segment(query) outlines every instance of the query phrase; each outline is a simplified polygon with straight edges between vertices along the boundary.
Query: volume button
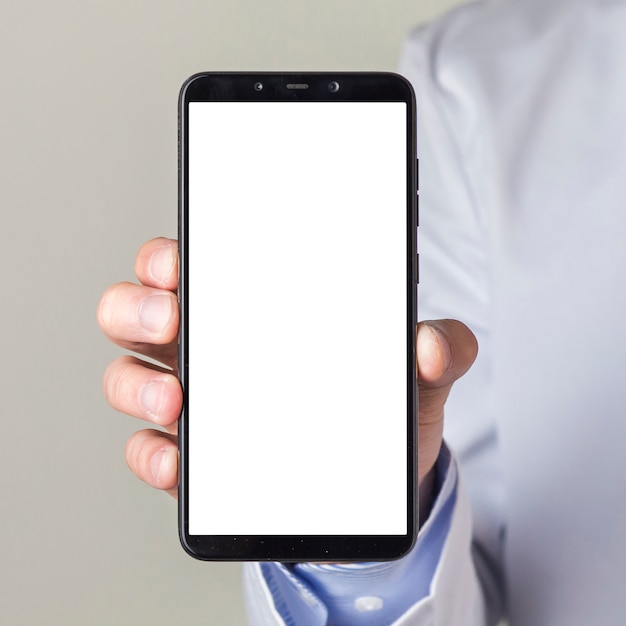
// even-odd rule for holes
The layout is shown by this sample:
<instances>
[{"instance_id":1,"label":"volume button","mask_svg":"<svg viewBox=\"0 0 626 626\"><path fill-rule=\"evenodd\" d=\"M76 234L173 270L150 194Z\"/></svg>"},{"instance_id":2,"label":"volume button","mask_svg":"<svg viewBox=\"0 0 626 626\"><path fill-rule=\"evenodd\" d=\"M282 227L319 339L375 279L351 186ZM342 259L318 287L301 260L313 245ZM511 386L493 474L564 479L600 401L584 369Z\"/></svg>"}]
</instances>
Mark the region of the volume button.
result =
<instances>
[{"instance_id":1,"label":"volume button","mask_svg":"<svg viewBox=\"0 0 626 626\"><path fill-rule=\"evenodd\" d=\"M417 190L416 202L415 207L416 207L415 211L416 227L420 226L419 225L419 190Z\"/></svg>"}]
</instances>

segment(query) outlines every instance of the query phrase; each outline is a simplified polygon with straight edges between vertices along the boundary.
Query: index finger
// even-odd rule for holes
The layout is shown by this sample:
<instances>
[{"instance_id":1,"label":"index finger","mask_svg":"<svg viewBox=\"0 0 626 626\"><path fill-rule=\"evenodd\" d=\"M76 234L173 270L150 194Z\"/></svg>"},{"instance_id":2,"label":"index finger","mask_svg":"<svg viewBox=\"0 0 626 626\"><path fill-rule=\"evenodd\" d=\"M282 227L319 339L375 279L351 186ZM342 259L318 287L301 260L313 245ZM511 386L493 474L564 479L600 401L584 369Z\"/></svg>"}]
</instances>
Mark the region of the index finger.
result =
<instances>
[{"instance_id":1,"label":"index finger","mask_svg":"<svg viewBox=\"0 0 626 626\"><path fill-rule=\"evenodd\" d=\"M178 249L177 240L159 237L144 243L137 254L135 264L135 272L137 277L143 285L173 291L177 291L178 281Z\"/></svg>"}]
</instances>

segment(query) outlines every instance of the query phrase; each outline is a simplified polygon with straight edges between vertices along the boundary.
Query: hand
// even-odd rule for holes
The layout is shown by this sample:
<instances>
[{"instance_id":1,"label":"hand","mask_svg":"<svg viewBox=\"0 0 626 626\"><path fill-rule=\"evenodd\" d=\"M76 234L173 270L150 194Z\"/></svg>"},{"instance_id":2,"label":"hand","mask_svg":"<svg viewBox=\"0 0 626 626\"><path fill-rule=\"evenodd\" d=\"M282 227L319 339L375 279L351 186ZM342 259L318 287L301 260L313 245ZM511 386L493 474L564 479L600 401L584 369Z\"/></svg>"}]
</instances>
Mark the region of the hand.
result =
<instances>
[{"instance_id":1,"label":"hand","mask_svg":"<svg viewBox=\"0 0 626 626\"><path fill-rule=\"evenodd\" d=\"M434 484L434 466L440 450L443 438L444 406L454 382L467 372L476 358L478 347L476 339L468 327L456 320L425 321L418 325L416 348L419 392L418 451L418 470L420 526L427 518L432 504Z\"/></svg>"},{"instance_id":2,"label":"hand","mask_svg":"<svg viewBox=\"0 0 626 626\"><path fill-rule=\"evenodd\" d=\"M182 391L176 375L177 363L177 338L179 322L176 294L178 274L177 242L159 237L148 242L139 251L135 265L135 272L141 284L121 283L111 286L104 294L98 306L98 319L100 326L109 339L122 347L159 361L164 367L156 366L131 356L124 356L113 361L105 372L103 385L106 398L115 409L161 426L165 431L150 429L139 431L130 438L126 447L126 460L131 470L142 480L175 496L178 476L177 427L182 404ZM441 447L443 426L443 407L453 383L469 369L476 355L477 345L474 336L465 325L452 319L419 323L417 338L417 351L419 391L419 425L418 476L420 484L420 511L429 511L433 480L433 468Z\"/></svg>"},{"instance_id":3,"label":"hand","mask_svg":"<svg viewBox=\"0 0 626 626\"><path fill-rule=\"evenodd\" d=\"M120 357L111 363L104 374L103 387L107 400L115 409L162 427L164 431L149 429L139 431L130 438L126 447L126 460L131 470L140 478L156 488L168 491L174 497L177 493L178 457L177 437L178 419L182 406L182 391L177 376L177 341L179 317L176 293L178 278L178 257L176 241L157 237L143 245L136 258L135 272L141 284L121 283L112 286L103 294L98 307L97 316L100 327L108 338L119 346L160 362L164 367L154 365L131 356Z\"/></svg>"}]
</instances>

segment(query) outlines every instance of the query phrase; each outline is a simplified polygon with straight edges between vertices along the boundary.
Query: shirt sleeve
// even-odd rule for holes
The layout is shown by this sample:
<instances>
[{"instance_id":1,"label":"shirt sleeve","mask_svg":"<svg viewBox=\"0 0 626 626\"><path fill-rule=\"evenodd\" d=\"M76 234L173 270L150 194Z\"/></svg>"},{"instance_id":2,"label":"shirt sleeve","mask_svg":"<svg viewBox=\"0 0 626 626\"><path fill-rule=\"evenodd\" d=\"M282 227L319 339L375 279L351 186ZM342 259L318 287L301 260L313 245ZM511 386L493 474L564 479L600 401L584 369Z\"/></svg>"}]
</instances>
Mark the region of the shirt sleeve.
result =
<instances>
[{"instance_id":1,"label":"shirt sleeve","mask_svg":"<svg viewBox=\"0 0 626 626\"><path fill-rule=\"evenodd\" d=\"M418 123L418 153L420 161L420 223L418 237L420 256L420 279L418 305L420 319L460 319L470 327L478 339L478 357L468 373L456 382L445 407L444 438L458 461L460 475L470 506L466 509L459 496L459 516L471 515L471 532L464 547L450 539L449 547L456 546L455 560L458 564L458 585L472 585L477 578L487 615L484 623L497 624L505 603L503 560L505 532L505 492L501 466L497 415L494 401L497 375L492 357L497 331L493 325L498 304L493 295L494 252L491 234L498 216L489 212L489 183L501 177L497 162L485 157L484 143L487 106L480 108L486 97L482 83L471 78L485 70L459 42L465 30L473 29L482 2L459 7L442 18L413 32L405 44L400 70L412 83L416 92ZM434 585L435 592L431 602L437 613L437 623L453 625L471 622L441 620L447 608L436 600L443 586ZM447 579L448 565L441 562L442 583ZM458 598L443 593L451 607ZM447 544L441 560L451 555ZM472 564L473 573L464 568Z\"/></svg>"}]
</instances>

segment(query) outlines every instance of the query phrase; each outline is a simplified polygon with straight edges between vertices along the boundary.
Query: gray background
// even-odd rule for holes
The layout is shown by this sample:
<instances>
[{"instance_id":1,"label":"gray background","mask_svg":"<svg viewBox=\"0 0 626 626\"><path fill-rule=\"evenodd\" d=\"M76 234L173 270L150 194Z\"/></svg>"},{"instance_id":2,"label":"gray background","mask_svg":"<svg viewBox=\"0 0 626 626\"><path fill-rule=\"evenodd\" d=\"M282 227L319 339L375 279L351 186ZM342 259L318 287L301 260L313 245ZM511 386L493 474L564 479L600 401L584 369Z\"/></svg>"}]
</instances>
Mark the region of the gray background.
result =
<instances>
[{"instance_id":1,"label":"gray background","mask_svg":"<svg viewBox=\"0 0 626 626\"><path fill-rule=\"evenodd\" d=\"M101 292L112 282L131 280L134 255L141 242L156 235L176 235L176 108L179 85L188 76L200 70L292 69L315 70L395 70L402 40L412 26L444 11L459 0L190 0L4 1L0 15L1 122L0 149L2 324L2 531L0 535L0 625L196 624L240 625L244 622L239 565L196 563L178 545L174 500L137 481L126 468L123 456L124 442L138 424L106 407L99 382L106 363L120 353L98 333L94 312Z\"/></svg>"}]
</instances>

